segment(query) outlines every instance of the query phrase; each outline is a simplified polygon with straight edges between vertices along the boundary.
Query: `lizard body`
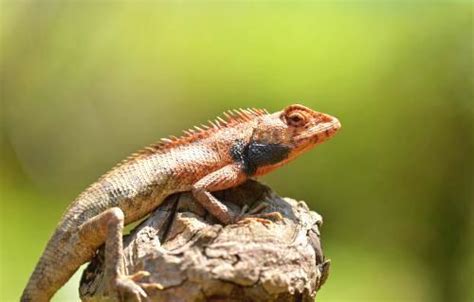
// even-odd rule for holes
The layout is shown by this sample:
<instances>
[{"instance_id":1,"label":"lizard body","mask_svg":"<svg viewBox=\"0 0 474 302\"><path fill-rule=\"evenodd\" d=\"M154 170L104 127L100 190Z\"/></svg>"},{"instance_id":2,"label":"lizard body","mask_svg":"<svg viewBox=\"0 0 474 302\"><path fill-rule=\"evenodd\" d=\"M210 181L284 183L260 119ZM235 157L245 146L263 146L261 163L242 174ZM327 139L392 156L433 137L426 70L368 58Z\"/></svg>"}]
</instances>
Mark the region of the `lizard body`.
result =
<instances>
[{"instance_id":1,"label":"lizard body","mask_svg":"<svg viewBox=\"0 0 474 302\"><path fill-rule=\"evenodd\" d=\"M145 299L146 295L144 288L154 285L138 282L147 272L140 272L132 276L125 276L123 272L122 253L122 230L124 225L141 219L154 210L167 196L178 192L191 191L198 201L223 224L233 223L238 218L210 193L239 185L249 178L263 175L282 165L334 135L340 127L339 121L334 117L314 111L301 105L291 105L283 110L272 114L260 109L236 110L225 115L227 119L218 118L208 126L197 127L180 138L165 139L134 154L118 165L79 195L67 209L45 249L23 293L21 301L48 301L82 264L90 260L98 249L105 241L106 271L110 280L110 294L131 295L137 300Z\"/></svg>"}]
</instances>

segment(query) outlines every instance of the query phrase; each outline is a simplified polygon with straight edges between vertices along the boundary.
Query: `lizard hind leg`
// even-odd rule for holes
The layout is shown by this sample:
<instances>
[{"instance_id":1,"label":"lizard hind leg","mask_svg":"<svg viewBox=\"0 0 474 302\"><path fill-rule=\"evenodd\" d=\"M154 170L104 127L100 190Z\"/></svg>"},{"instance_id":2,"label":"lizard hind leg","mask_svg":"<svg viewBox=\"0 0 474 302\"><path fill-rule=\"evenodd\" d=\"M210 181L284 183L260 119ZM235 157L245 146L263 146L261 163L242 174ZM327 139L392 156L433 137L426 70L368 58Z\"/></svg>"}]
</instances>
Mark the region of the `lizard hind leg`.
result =
<instances>
[{"instance_id":1,"label":"lizard hind leg","mask_svg":"<svg viewBox=\"0 0 474 302\"><path fill-rule=\"evenodd\" d=\"M79 231L79 237L88 237L88 242L94 242L97 236L105 239L105 279L107 283L108 291L109 295L121 301L147 301L147 295L145 289L152 288L160 289L160 285L151 283L141 282L142 279L151 275L145 271L140 271L131 275L125 275L122 234L124 226L124 213L120 208L114 207L98 215L82 225Z\"/></svg>"}]
</instances>

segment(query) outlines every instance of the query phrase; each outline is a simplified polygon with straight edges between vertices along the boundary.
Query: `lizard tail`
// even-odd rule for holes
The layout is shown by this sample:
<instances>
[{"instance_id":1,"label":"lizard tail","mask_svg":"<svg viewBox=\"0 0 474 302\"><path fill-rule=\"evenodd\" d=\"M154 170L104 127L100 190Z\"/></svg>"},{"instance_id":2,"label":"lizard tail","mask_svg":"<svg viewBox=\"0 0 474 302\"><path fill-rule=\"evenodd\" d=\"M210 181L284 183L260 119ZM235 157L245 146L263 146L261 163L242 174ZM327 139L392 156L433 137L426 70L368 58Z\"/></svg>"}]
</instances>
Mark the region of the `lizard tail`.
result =
<instances>
[{"instance_id":1,"label":"lizard tail","mask_svg":"<svg viewBox=\"0 0 474 302\"><path fill-rule=\"evenodd\" d=\"M37 264L24 290L20 299L21 302L44 302L49 301L58 289L67 282L68 279L73 275L80 265L87 261L87 255L79 255L73 251L58 248L68 246L63 243L66 241L74 240L69 232L63 232L57 231L49 241L43 254Z\"/></svg>"}]
</instances>

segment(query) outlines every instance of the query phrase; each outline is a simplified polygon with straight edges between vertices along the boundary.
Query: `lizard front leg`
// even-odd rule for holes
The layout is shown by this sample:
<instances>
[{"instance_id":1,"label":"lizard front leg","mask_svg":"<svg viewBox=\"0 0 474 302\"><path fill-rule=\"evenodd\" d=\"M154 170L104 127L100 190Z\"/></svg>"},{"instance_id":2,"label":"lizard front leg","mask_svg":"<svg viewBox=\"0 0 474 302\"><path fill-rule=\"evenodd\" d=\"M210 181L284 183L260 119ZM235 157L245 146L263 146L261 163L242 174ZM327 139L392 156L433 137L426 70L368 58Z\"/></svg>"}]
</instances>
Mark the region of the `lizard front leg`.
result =
<instances>
[{"instance_id":1,"label":"lizard front leg","mask_svg":"<svg viewBox=\"0 0 474 302\"><path fill-rule=\"evenodd\" d=\"M143 277L149 276L149 272L141 271L129 276L125 274L123 254L123 247L122 234L124 226L124 213L120 208L114 207L94 217L90 220L80 226L79 231L79 236L82 242L93 242L97 240L97 236L101 237L105 236L105 278L108 283L108 291L111 296L121 301L143 301L147 299L147 295L144 288L154 287L160 289L160 285L140 282Z\"/></svg>"},{"instance_id":2,"label":"lizard front leg","mask_svg":"<svg viewBox=\"0 0 474 302\"><path fill-rule=\"evenodd\" d=\"M192 188L192 195L199 201L201 205L220 221L225 224L229 224L233 222L235 217L227 207L209 192L222 190L237 186L245 181L247 177L239 164L231 164L207 175L195 183Z\"/></svg>"}]
</instances>

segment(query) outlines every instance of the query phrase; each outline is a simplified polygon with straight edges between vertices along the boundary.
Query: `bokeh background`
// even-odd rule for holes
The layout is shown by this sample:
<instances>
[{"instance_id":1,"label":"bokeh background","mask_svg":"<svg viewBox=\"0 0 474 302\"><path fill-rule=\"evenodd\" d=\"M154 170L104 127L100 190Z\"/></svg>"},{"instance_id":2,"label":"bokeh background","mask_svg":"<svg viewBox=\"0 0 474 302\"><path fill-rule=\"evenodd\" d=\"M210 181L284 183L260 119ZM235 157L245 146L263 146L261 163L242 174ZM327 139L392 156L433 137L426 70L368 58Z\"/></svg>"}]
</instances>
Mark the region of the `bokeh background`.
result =
<instances>
[{"instance_id":1,"label":"bokeh background","mask_svg":"<svg viewBox=\"0 0 474 302\"><path fill-rule=\"evenodd\" d=\"M241 107L262 107L274 112L295 101L339 117L344 128L337 137L284 168L262 179L282 195L305 200L326 219L321 233L326 254L333 261L330 278L319 294L319 301L474 301L474 269L473 30L472 2L386 1L340 2L265 2L39 1L12 1L1 1L0 14L1 53L0 262L0 301L16 301L46 242L67 205L78 193L126 155L156 140L217 116L224 110ZM59 293L53 301L76 301L79 274L74 277Z\"/></svg>"}]
</instances>

